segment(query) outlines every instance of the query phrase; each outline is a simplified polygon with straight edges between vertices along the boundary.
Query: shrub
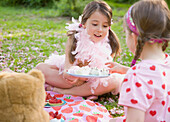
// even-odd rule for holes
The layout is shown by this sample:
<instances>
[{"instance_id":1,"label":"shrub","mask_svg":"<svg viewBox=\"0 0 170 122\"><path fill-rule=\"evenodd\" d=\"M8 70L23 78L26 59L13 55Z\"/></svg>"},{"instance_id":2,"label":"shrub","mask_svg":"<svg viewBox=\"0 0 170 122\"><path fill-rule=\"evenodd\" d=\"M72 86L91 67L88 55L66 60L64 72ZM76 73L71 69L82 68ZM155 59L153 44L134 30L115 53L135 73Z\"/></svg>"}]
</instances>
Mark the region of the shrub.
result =
<instances>
[{"instance_id":1,"label":"shrub","mask_svg":"<svg viewBox=\"0 0 170 122\"><path fill-rule=\"evenodd\" d=\"M104 0L107 1L115 2L122 3L124 2L129 3L133 3L138 1L140 0ZM170 9L170 0L165 0L167 3Z\"/></svg>"},{"instance_id":2,"label":"shrub","mask_svg":"<svg viewBox=\"0 0 170 122\"><path fill-rule=\"evenodd\" d=\"M53 0L4 0L0 2L2 4L0 5L14 6L18 6L18 5L30 7L43 7L51 5L53 2Z\"/></svg>"},{"instance_id":3,"label":"shrub","mask_svg":"<svg viewBox=\"0 0 170 122\"><path fill-rule=\"evenodd\" d=\"M104 1L109 1L119 3L126 3L124 2L129 3L133 3L138 1L140 0L106 0Z\"/></svg>"},{"instance_id":4,"label":"shrub","mask_svg":"<svg viewBox=\"0 0 170 122\"><path fill-rule=\"evenodd\" d=\"M66 16L78 18L79 15L83 13L82 12L86 4L87 4L91 1L93 0L61 0L59 1L55 1L55 9L56 7L59 14L59 16Z\"/></svg>"}]
</instances>

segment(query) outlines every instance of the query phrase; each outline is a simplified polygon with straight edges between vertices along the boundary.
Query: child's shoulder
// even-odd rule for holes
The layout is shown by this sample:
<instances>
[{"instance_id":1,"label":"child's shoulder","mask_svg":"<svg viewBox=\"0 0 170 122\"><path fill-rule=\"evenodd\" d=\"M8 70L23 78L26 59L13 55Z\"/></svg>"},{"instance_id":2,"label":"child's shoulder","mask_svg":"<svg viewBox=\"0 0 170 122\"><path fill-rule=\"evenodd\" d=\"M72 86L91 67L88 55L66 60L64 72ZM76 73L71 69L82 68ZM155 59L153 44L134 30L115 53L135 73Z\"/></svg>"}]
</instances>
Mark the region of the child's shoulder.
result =
<instances>
[{"instance_id":1,"label":"child's shoulder","mask_svg":"<svg viewBox=\"0 0 170 122\"><path fill-rule=\"evenodd\" d=\"M151 67L154 65L156 64L142 62L138 62L140 63L134 65L134 66L131 67L129 71L139 71L137 72L144 71L149 71L150 70L150 66ZM151 69L152 69L153 68L151 68Z\"/></svg>"},{"instance_id":2,"label":"child's shoulder","mask_svg":"<svg viewBox=\"0 0 170 122\"><path fill-rule=\"evenodd\" d=\"M160 84L163 78L163 73L161 72L163 72L157 64L147 63L141 62L137 64L130 68L126 74L125 79L128 81L132 81L128 83L133 84L139 83L143 84L147 85L145 84L152 82L150 81L155 82L155 84ZM152 87L157 86L155 85Z\"/></svg>"},{"instance_id":3,"label":"child's shoulder","mask_svg":"<svg viewBox=\"0 0 170 122\"><path fill-rule=\"evenodd\" d=\"M156 63L150 62L140 61L142 62L140 62L129 69L127 73L128 74L136 75L137 77L140 76L148 76L152 77L154 75L155 78L156 73L158 77L162 69L160 66L161 65Z\"/></svg>"},{"instance_id":4,"label":"child's shoulder","mask_svg":"<svg viewBox=\"0 0 170 122\"><path fill-rule=\"evenodd\" d=\"M170 67L170 56L167 54L165 54L165 58L166 57L163 61L153 60L143 60L137 64L136 64L132 67L131 67L129 71L131 71L135 70L141 72L141 71L145 71L146 73L149 72L153 72L154 73L158 71L159 73L159 71L167 68Z\"/></svg>"}]
</instances>

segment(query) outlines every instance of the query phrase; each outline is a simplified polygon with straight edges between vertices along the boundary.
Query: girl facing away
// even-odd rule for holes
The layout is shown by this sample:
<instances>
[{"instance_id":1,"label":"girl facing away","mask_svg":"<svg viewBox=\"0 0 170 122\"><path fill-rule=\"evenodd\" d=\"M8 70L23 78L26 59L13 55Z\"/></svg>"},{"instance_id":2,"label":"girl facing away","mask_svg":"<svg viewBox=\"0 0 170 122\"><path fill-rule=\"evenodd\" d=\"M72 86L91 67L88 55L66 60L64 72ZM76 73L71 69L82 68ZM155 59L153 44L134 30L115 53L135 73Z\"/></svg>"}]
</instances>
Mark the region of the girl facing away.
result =
<instances>
[{"instance_id":1,"label":"girl facing away","mask_svg":"<svg viewBox=\"0 0 170 122\"><path fill-rule=\"evenodd\" d=\"M123 80L124 75L118 74L112 74L106 78L85 78L73 77L65 72L72 66L81 66L79 67L85 66L101 68L109 68L104 64L107 62L113 61L113 58L117 56L120 52L120 46L119 41L117 37L114 32L110 29L111 23L112 14L112 10L106 2L102 1L93 1L85 6L82 16L81 23L79 23L74 20L74 24L68 24L67 29L69 30L67 34L69 38L66 45L65 55L60 56L55 54L53 54L43 63L38 64L36 68L42 71L45 76L46 86L48 83L47 89L50 90L61 93L66 94L78 95L80 96L99 95L113 91L118 91L120 84Z\"/></svg>"},{"instance_id":2,"label":"girl facing away","mask_svg":"<svg viewBox=\"0 0 170 122\"><path fill-rule=\"evenodd\" d=\"M113 122L170 122L170 59L169 55L164 53L170 39L170 11L165 1L163 0L140 0L130 7L124 18L124 26L126 34L126 42L129 49L133 52L135 56L132 62L132 67L128 70L126 74L123 82L121 88L119 100L119 104L124 106L125 113L124 117L115 118L110 121ZM141 60L138 64L134 64L139 57ZM118 69L123 69L120 64L116 66L120 68ZM110 63L111 66L115 65L114 63ZM114 70L114 67L109 70Z\"/></svg>"}]
</instances>

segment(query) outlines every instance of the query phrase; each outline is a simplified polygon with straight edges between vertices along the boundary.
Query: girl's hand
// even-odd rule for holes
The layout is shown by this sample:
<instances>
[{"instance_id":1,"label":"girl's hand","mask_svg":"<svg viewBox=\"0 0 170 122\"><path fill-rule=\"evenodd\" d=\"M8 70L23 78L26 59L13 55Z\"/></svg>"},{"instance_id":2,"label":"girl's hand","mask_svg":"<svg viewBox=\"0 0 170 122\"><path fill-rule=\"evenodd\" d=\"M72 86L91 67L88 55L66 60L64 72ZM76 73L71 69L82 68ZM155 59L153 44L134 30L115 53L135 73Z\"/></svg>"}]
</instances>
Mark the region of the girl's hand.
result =
<instances>
[{"instance_id":1,"label":"girl's hand","mask_svg":"<svg viewBox=\"0 0 170 122\"><path fill-rule=\"evenodd\" d=\"M50 68L53 69L59 70L59 68L55 65L50 65Z\"/></svg>"},{"instance_id":2,"label":"girl's hand","mask_svg":"<svg viewBox=\"0 0 170 122\"><path fill-rule=\"evenodd\" d=\"M109 66L107 67L111 68L109 69L110 73L115 73L126 74L126 73L129 68L130 67L124 66L116 62L108 62L104 64Z\"/></svg>"},{"instance_id":3,"label":"girl's hand","mask_svg":"<svg viewBox=\"0 0 170 122\"><path fill-rule=\"evenodd\" d=\"M64 71L63 73L63 77L66 81L75 86L77 86L82 85L86 80L87 82L88 78L83 78L72 76L68 74Z\"/></svg>"},{"instance_id":4,"label":"girl's hand","mask_svg":"<svg viewBox=\"0 0 170 122\"><path fill-rule=\"evenodd\" d=\"M75 86L79 86L85 83L87 81L85 80L78 79L74 85Z\"/></svg>"}]
</instances>

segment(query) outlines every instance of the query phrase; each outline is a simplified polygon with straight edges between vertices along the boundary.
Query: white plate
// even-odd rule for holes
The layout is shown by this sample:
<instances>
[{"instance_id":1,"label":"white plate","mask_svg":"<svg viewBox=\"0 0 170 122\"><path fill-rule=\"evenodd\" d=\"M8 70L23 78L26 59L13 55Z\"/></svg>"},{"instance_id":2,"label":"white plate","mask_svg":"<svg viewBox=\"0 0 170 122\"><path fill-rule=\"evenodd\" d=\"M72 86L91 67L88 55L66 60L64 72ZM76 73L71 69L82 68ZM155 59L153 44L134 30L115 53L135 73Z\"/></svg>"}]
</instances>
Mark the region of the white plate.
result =
<instances>
[{"instance_id":1,"label":"white plate","mask_svg":"<svg viewBox=\"0 0 170 122\"><path fill-rule=\"evenodd\" d=\"M66 73L72 76L78 77L91 78L104 78L110 76L110 74L106 75L99 75L101 76L97 75L87 75L73 74L68 72Z\"/></svg>"}]
</instances>

